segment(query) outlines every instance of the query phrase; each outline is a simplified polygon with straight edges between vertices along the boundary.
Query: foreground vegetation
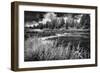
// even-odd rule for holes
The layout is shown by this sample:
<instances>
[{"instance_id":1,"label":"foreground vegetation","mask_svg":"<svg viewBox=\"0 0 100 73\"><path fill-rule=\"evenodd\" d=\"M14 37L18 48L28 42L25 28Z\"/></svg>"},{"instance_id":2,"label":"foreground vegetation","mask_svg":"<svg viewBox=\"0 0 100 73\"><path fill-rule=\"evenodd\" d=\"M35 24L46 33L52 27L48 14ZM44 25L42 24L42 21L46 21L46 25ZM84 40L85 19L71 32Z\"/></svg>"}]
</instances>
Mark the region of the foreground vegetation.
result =
<instances>
[{"instance_id":1,"label":"foreground vegetation","mask_svg":"<svg viewBox=\"0 0 100 73\"><path fill-rule=\"evenodd\" d=\"M36 61L51 60L58 60L73 59L85 59L90 58L90 55L89 48L86 48L81 46L81 42L79 41L74 42L74 43L70 41L69 42L63 40L65 40L67 39L62 40L62 41L60 40L59 39L59 38L55 40L42 40L38 38L34 37L35 38L30 38L25 41L25 49L24 53L25 51L24 57L25 55L25 61Z\"/></svg>"}]
</instances>

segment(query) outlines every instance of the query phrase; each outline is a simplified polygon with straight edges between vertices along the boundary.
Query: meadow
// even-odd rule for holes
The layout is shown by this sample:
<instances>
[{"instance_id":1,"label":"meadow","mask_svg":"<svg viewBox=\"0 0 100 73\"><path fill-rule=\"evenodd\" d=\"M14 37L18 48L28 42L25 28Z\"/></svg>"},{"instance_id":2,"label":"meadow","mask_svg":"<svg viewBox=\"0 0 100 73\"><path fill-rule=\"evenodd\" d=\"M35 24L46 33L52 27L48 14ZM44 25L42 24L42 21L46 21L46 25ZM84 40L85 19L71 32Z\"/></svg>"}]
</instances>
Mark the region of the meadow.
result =
<instances>
[{"instance_id":1,"label":"meadow","mask_svg":"<svg viewBox=\"0 0 100 73\"><path fill-rule=\"evenodd\" d=\"M24 60L27 61L38 61L53 60L61 60L76 59L86 59L90 58L90 45L89 47L90 43L89 38L79 37L62 36L60 37L56 37L43 40L42 41L41 37L31 37L26 39L28 40L25 40L24 47L25 47L24 56L25 57Z\"/></svg>"}]
</instances>

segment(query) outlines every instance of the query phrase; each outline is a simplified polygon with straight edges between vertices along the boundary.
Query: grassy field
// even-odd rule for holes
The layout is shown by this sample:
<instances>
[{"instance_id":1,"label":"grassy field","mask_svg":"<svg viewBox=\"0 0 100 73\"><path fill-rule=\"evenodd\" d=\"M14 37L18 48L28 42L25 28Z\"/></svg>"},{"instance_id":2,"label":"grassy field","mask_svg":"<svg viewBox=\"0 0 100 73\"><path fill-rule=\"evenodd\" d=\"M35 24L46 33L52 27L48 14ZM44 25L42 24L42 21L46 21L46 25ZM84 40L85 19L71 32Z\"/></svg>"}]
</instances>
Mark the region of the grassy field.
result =
<instances>
[{"instance_id":1,"label":"grassy field","mask_svg":"<svg viewBox=\"0 0 100 73\"><path fill-rule=\"evenodd\" d=\"M24 60L27 61L37 61L52 60L58 60L73 59L85 59L90 58L90 50L89 43L85 43L88 45L83 45L85 44L81 42L83 41L77 40L75 40L71 41L71 38L69 42L68 39L69 38L64 38L60 37L59 39L59 37L55 39L55 38L51 40L52 39L46 40L41 40L40 38L36 37L30 37L32 38L27 38L29 39L25 40L24 48L25 46L24 57L25 57Z\"/></svg>"}]
</instances>

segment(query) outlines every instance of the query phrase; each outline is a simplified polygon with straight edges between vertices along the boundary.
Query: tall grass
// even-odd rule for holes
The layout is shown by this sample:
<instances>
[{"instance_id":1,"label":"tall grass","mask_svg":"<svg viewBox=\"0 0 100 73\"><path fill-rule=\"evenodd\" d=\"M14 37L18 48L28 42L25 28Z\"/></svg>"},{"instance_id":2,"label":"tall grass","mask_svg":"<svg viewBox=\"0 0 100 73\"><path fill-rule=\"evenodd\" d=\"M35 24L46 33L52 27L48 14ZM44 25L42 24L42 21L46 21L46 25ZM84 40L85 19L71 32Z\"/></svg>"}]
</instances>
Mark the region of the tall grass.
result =
<instances>
[{"instance_id":1,"label":"tall grass","mask_svg":"<svg viewBox=\"0 0 100 73\"><path fill-rule=\"evenodd\" d=\"M44 41L38 38L30 38L26 40L25 43L25 49L24 53L25 61L36 61L51 60L58 60L73 59L83 59L91 57L90 56L90 54L87 50L87 49L80 46L80 42L76 45L78 46L73 45L72 42L68 42L66 45L66 46L61 45L63 44L59 44L57 47L58 41L59 40L52 41L48 40L50 41L44 44L43 41L44 43ZM46 41L48 41L47 39Z\"/></svg>"}]
</instances>

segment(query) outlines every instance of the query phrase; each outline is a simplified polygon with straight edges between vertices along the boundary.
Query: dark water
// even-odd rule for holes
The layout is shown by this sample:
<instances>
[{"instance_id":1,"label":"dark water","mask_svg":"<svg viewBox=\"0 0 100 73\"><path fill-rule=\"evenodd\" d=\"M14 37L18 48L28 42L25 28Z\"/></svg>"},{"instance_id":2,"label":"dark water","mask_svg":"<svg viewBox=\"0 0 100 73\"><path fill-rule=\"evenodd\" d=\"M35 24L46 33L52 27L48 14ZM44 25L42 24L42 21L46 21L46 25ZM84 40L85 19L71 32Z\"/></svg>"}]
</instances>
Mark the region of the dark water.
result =
<instances>
[{"instance_id":1,"label":"dark water","mask_svg":"<svg viewBox=\"0 0 100 73\"><path fill-rule=\"evenodd\" d=\"M46 39L49 40L54 40L58 41L58 44L66 45L69 41L70 42L74 45L76 46L76 44L80 43L80 46L88 48L90 48L90 36L86 34L87 35L83 34L85 35L75 36L77 35L73 36L75 35L71 36L66 36L68 35L64 36L57 37L51 38Z\"/></svg>"},{"instance_id":2,"label":"dark water","mask_svg":"<svg viewBox=\"0 0 100 73\"><path fill-rule=\"evenodd\" d=\"M75 35L71 36L64 36L52 38L47 39L50 40L58 41L57 42L57 46L56 44L57 48L60 44L61 45L65 47L69 44L67 43L71 43L71 47L70 45L72 51L73 47L73 46L77 48L74 49L77 49L78 44L80 48L81 51L81 47L83 51L84 49L84 53L85 51L87 55L88 53L88 57L86 58L90 58L90 36L86 34L87 35L83 34L85 35L75 36L77 35L73 36Z\"/></svg>"}]
</instances>

